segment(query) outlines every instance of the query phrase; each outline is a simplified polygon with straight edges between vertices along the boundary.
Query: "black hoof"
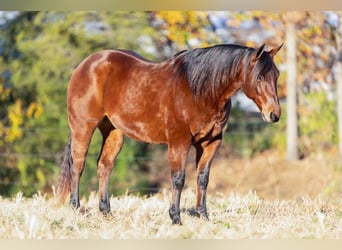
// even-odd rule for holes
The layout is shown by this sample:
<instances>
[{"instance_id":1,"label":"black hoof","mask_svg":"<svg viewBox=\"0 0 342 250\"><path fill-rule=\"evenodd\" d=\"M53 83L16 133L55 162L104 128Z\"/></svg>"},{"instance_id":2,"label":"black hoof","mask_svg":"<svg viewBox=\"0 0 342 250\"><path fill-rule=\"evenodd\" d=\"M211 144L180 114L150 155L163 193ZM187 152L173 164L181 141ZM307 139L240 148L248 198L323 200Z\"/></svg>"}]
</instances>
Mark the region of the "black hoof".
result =
<instances>
[{"instance_id":1,"label":"black hoof","mask_svg":"<svg viewBox=\"0 0 342 250\"><path fill-rule=\"evenodd\" d=\"M176 217L172 218L172 224L175 225L182 225L180 217Z\"/></svg>"},{"instance_id":2,"label":"black hoof","mask_svg":"<svg viewBox=\"0 0 342 250\"><path fill-rule=\"evenodd\" d=\"M181 211L185 212L188 215L194 217L200 218L202 219L209 220L209 219L208 215L206 211L197 210L197 209L193 207L194 208L185 209Z\"/></svg>"},{"instance_id":3,"label":"black hoof","mask_svg":"<svg viewBox=\"0 0 342 250\"><path fill-rule=\"evenodd\" d=\"M178 209L173 205L172 204L169 210L169 215L172 221L172 224L176 224L181 225L180 210Z\"/></svg>"},{"instance_id":4,"label":"black hoof","mask_svg":"<svg viewBox=\"0 0 342 250\"><path fill-rule=\"evenodd\" d=\"M110 213L110 203L108 201L104 201L100 200L99 205L99 210L105 215L111 214Z\"/></svg>"},{"instance_id":5,"label":"black hoof","mask_svg":"<svg viewBox=\"0 0 342 250\"><path fill-rule=\"evenodd\" d=\"M80 207L80 203L78 199L70 199L70 204L72 208L77 209Z\"/></svg>"},{"instance_id":6,"label":"black hoof","mask_svg":"<svg viewBox=\"0 0 342 250\"><path fill-rule=\"evenodd\" d=\"M183 212L192 217L195 217L200 218L200 213L193 207L194 208L182 209L182 213Z\"/></svg>"},{"instance_id":7,"label":"black hoof","mask_svg":"<svg viewBox=\"0 0 342 250\"><path fill-rule=\"evenodd\" d=\"M199 207L197 210L197 211L199 214L201 219L209 220L209 217L208 216L206 207Z\"/></svg>"}]
</instances>

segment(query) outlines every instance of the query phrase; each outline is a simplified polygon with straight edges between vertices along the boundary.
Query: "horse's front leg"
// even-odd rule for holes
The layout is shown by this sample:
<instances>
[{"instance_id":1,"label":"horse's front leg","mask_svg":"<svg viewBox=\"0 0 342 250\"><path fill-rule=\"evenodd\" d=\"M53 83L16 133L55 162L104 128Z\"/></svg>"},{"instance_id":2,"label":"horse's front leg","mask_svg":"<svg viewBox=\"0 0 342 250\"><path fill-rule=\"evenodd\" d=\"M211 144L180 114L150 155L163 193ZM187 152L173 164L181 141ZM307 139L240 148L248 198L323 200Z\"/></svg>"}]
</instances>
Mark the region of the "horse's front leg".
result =
<instances>
[{"instance_id":1,"label":"horse's front leg","mask_svg":"<svg viewBox=\"0 0 342 250\"><path fill-rule=\"evenodd\" d=\"M171 168L171 180L172 194L172 198L169 210L169 214L173 224L181 224L180 211L180 203L181 193L184 186L185 180L185 166L190 144L184 143L186 144L169 144L168 153L169 160Z\"/></svg>"},{"instance_id":2,"label":"horse's front leg","mask_svg":"<svg viewBox=\"0 0 342 250\"><path fill-rule=\"evenodd\" d=\"M195 144L196 150L196 158L197 178L197 182L196 205L196 210L202 218L208 219L206 204L206 198L207 188L209 180L210 167L212 159L213 159L218 148L221 144L222 138L222 134L220 134L214 138L214 139L197 144Z\"/></svg>"}]
</instances>

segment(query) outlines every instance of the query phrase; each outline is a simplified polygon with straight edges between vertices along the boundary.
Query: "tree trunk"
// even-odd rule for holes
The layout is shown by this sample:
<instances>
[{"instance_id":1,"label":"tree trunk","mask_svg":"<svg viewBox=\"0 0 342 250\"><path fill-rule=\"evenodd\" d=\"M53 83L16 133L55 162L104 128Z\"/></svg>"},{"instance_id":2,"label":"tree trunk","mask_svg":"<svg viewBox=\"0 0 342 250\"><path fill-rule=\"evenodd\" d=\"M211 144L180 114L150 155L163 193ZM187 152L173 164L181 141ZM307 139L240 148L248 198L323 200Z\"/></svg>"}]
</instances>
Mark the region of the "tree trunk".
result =
<instances>
[{"instance_id":1,"label":"tree trunk","mask_svg":"<svg viewBox=\"0 0 342 250\"><path fill-rule=\"evenodd\" d=\"M337 82L337 108L338 128L338 134L339 152L339 156L340 166L342 166L342 13L339 13L339 24L336 31L337 54L337 74L336 78Z\"/></svg>"},{"instance_id":2,"label":"tree trunk","mask_svg":"<svg viewBox=\"0 0 342 250\"><path fill-rule=\"evenodd\" d=\"M298 159L298 150L297 139L298 135L297 112L297 85L296 80L297 76L296 53L296 38L295 23L289 19L286 25L286 33L287 55L287 116L287 159L292 161Z\"/></svg>"}]
</instances>

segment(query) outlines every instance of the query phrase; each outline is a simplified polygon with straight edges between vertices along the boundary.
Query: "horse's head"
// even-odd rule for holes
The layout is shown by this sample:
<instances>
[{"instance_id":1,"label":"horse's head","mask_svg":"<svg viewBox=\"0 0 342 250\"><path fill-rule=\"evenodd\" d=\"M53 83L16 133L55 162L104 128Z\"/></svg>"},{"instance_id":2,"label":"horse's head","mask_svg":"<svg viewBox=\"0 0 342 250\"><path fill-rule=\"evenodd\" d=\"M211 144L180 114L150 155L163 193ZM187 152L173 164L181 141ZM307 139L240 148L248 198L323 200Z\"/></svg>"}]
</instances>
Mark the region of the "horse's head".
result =
<instances>
[{"instance_id":1,"label":"horse's head","mask_svg":"<svg viewBox=\"0 0 342 250\"><path fill-rule=\"evenodd\" d=\"M277 90L277 82L279 75L279 71L274 63L273 58L275 56L282 46L282 45L277 48L273 49L269 51L264 51L264 44L260 48L253 51L251 56L247 74L246 79L242 87L245 94L251 99L255 102L261 112L263 120L267 122L276 122L280 119L281 111Z\"/></svg>"}]
</instances>

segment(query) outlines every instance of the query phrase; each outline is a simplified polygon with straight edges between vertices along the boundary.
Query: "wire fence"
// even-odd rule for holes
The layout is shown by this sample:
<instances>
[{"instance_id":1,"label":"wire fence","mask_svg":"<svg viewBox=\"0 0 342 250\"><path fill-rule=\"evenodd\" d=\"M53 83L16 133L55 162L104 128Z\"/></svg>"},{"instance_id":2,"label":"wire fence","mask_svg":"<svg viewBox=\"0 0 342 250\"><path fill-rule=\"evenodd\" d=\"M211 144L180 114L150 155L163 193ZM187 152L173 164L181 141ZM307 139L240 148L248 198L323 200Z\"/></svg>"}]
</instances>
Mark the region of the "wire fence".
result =
<instances>
[{"instance_id":1,"label":"wire fence","mask_svg":"<svg viewBox=\"0 0 342 250\"><path fill-rule=\"evenodd\" d=\"M229 143L229 138L237 137L240 138L248 138L254 135L256 131L262 129L265 125L265 123L261 121L250 121L246 122L229 122L228 126L224 132L224 136ZM32 158L55 159L59 159L62 157L64 148L59 151L51 152L42 152L38 153L26 152L0 152L0 157L4 159L5 158ZM51 133L54 134L59 133L65 136L65 141L67 141L67 137L69 129L66 127L43 127L27 128L23 127L19 129L21 129L26 137L37 135L47 134ZM145 161L152 160L152 157L146 156L140 156L134 159ZM131 158L123 157L119 155L117 159L126 160L132 160ZM97 157L97 154L89 154L89 157ZM131 139L126 138L127 141Z\"/></svg>"},{"instance_id":2,"label":"wire fence","mask_svg":"<svg viewBox=\"0 0 342 250\"><path fill-rule=\"evenodd\" d=\"M42 160L56 166L56 170L61 164L63 159L64 149L64 145L61 149L54 151L50 151L46 148L43 148L44 152L0 152L0 160L3 162L12 161L12 162L37 160L36 161ZM242 139L247 140L257 131L261 130L266 125L261 121L247 121L242 122L230 122L228 128L225 129L224 134L224 144L228 147L235 147L235 150L239 150L236 145L228 145L233 141L241 141ZM118 155L117 160L123 161L138 162L141 164L153 164L153 162L167 162L167 156L166 147L163 148L158 145L148 147L151 152L156 149L164 153L141 155L138 156L134 155L127 156L123 154ZM65 142L66 144L69 130L67 127L36 127L34 128L22 128L25 137L33 137L44 134L46 136L57 133L59 135L65 137ZM4 178L0 178L0 188L7 186L26 186L20 179L14 181ZM158 187L135 187L126 190L127 193L131 193L148 192L153 193L158 191ZM97 153L89 152L87 156L88 161L96 162L100 149L99 148ZM226 158L226 155L218 155L214 159L221 159ZM39 187L40 183L30 183L34 187ZM129 144L131 139L126 137L125 140ZM246 145L240 144L239 147L245 147Z\"/></svg>"}]
</instances>

